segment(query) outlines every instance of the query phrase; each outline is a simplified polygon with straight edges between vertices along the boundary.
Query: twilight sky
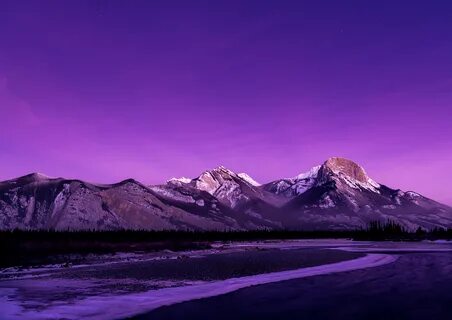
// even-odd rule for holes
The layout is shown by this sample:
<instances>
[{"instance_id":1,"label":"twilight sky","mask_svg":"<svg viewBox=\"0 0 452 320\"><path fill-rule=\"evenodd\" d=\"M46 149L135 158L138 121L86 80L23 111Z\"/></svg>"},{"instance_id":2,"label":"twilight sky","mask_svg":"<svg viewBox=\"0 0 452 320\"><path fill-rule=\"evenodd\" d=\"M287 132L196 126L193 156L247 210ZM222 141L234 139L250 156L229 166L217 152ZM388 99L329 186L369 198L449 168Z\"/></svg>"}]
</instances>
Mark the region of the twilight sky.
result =
<instances>
[{"instance_id":1,"label":"twilight sky","mask_svg":"<svg viewBox=\"0 0 452 320\"><path fill-rule=\"evenodd\" d=\"M160 183L173 176L195 177L202 171L222 164L238 172L244 171L262 182L295 175L333 156L343 156L361 163L374 179L390 186L419 192L452 206L452 1L245 1L133 1L83 0L71 1L41 1L1 0L0 8L0 180L36 171L53 176L75 177L96 182L112 182L131 177L147 183Z\"/></svg>"}]
</instances>

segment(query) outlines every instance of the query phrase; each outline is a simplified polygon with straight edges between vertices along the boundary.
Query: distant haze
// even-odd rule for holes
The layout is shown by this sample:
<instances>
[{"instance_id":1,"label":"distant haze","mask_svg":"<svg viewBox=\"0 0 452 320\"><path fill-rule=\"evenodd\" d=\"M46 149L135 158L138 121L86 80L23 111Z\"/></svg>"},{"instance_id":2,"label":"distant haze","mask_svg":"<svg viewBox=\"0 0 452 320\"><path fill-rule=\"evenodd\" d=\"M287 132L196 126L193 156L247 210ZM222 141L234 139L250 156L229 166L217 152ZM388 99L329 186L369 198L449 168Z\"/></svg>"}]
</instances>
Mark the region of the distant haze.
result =
<instances>
[{"instance_id":1,"label":"distant haze","mask_svg":"<svg viewBox=\"0 0 452 320\"><path fill-rule=\"evenodd\" d=\"M75 177L96 182L112 182L131 177L147 183L160 183L174 176L194 177L204 170L223 165L237 172L245 172L261 183L283 176L294 176L334 156L346 157L360 163L376 181L405 190L415 190L436 200L452 205L452 62L452 2L441 1L417 3L401 1L117 1L5 1L0 4L0 180L36 171L52 176Z\"/></svg>"}]
</instances>

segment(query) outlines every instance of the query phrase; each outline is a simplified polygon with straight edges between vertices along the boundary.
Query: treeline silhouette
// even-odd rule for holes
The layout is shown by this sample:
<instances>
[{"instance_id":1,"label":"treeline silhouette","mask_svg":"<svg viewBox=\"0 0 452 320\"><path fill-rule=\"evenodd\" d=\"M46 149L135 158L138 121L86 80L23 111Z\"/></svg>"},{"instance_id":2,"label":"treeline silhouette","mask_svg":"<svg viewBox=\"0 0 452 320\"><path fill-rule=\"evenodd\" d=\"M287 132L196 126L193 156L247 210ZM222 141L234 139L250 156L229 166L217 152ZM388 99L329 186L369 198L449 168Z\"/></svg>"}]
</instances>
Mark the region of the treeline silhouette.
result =
<instances>
[{"instance_id":1,"label":"treeline silhouette","mask_svg":"<svg viewBox=\"0 0 452 320\"><path fill-rule=\"evenodd\" d=\"M409 230L397 223L391 220L385 222L377 221L371 221L365 230L356 230L352 238L354 240L386 241L407 241L436 240L452 240L452 229L442 228L437 227L427 230L419 227L415 230Z\"/></svg>"},{"instance_id":2,"label":"treeline silhouette","mask_svg":"<svg viewBox=\"0 0 452 320\"><path fill-rule=\"evenodd\" d=\"M7 266L25 264L38 264L45 260L48 264L48 257L62 256L70 254L78 254L82 256L88 254L106 254L118 252L145 252L156 251L165 249L175 251L209 248L212 241L234 241L306 239L325 239L329 238L344 239L381 241L387 240L398 241L417 241L427 239L433 240L440 239L452 239L452 229L440 229L426 230L419 228L415 231L410 231L393 221L371 221L366 228L351 230L268 230L236 231L155 231L133 230L101 231L65 231L43 230L22 230L0 231L0 266Z\"/></svg>"}]
</instances>

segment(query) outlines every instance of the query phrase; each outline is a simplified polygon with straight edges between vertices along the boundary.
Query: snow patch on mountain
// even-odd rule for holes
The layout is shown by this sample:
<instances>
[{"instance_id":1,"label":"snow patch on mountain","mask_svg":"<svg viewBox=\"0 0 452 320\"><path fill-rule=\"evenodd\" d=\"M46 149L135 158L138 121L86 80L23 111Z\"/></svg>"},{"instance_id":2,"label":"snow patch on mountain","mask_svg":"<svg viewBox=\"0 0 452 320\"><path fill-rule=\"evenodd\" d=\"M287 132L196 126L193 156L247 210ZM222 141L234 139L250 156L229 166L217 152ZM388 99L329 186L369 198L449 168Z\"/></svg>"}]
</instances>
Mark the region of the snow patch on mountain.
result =
<instances>
[{"instance_id":1,"label":"snow patch on mountain","mask_svg":"<svg viewBox=\"0 0 452 320\"><path fill-rule=\"evenodd\" d=\"M30 173L29 177L34 179L37 180L45 180L56 179L54 178L39 172L36 172L31 174Z\"/></svg>"},{"instance_id":2,"label":"snow patch on mountain","mask_svg":"<svg viewBox=\"0 0 452 320\"><path fill-rule=\"evenodd\" d=\"M253 186L260 186L261 184L259 183L247 174L245 173L238 173L237 175L245 181L252 185Z\"/></svg>"},{"instance_id":3,"label":"snow patch on mountain","mask_svg":"<svg viewBox=\"0 0 452 320\"><path fill-rule=\"evenodd\" d=\"M320 201L319 206L320 208L324 209L331 208L335 207L335 203L334 202L330 197L331 196L327 195Z\"/></svg>"},{"instance_id":4,"label":"snow patch on mountain","mask_svg":"<svg viewBox=\"0 0 452 320\"><path fill-rule=\"evenodd\" d=\"M317 178L319 170L320 170L321 166L322 165L319 165L312 168L308 171L300 174L293 178L291 179L295 181L299 180L312 179L313 179Z\"/></svg>"},{"instance_id":5,"label":"snow patch on mountain","mask_svg":"<svg viewBox=\"0 0 452 320\"><path fill-rule=\"evenodd\" d=\"M218 188L220 187L221 183L215 179L210 172L207 171L202 174L196 179L195 186L197 189L205 191L213 195Z\"/></svg>"},{"instance_id":6,"label":"snow patch on mountain","mask_svg":"<svg viewBox=\"0 0 452 320\"><path fill-rule=\"evenodd\" d=\"M337 172L336 174L350 187L354 189L365 189L376 193L380 193L381 192L377 189L381 186L370 178L365 182L360 181L353 178L341 172Z\"/></svg>"},{"instance_id":7,"label":"snow patch on mountain","mask_svg":"<svg viewBox=\"0 0 452 320\"><path fill-rule=\"evenodd\" d=\"M179 184L179 183L188 184L192 182L192 179L184 177L176 178L175 177L170 179L166 182L170 183L174 183Z\"/></svg>"},{"instance_id":8,"label":"snow patch on mountain","mask_svg":"<svg viewBox=\"0 0 452 320\"><path fill-rule=\"evenodd\" d=\"M295 177L283 179L279 181L275 181L272 186L271 191L276 194L281 194L288 198L304 193L315 185L316 185L317 181L318 174L321 166L315 166L308 171L300 174Z\"/></svg>"},{"instance_id":9,"label":"snow patch on mountain","mask_svg":"<svg viewBox=\"0 0 452 320\"><path fill-rule=\"evenodd\" d=\"M63 189L56 197L54 201L52 214L51 215L52 217L56 215L60 210L62 210L64 206L69 195L69 189L70 185L66 183L66 184L63 185Z\"/></svg>"},{"instance_id":10,"label":"snow patch on mountain","mask_svg":"<svg viewBox=\"0 0 452 320\"><path fill-rule=\"evenodd\" d=\"M191 196L185 195L172 189L156 186L150 188L151 190L164 197L170 198L174 200L186 203L194 203L197 201Z\"/></svg>"},{"instance_id":11,"label":"snow patch on mountain","mask_svg":"<svg viewBox=\"0 0 452 320\"><path fill-rule=\"evenodd\" d=\"M219 199L223 202L225 202L228 204L233 208L235 208L240 202L248 200L248 197L243 194L239 185L232 181L224 181L222 185L217 189L213 195Z\"/></svg>"},{"instance_id":12,"label":"snow patch on mountain","mask_svg":"<svg viewBox=\"0 0 452 320\"><path fill-rule=\"evenodd\" d=\"M418 193L412 191L408 191L404 193L406 194L404 195L407 195L412 198L418 198L422 196Z\"/></svg>"}]
</instances>

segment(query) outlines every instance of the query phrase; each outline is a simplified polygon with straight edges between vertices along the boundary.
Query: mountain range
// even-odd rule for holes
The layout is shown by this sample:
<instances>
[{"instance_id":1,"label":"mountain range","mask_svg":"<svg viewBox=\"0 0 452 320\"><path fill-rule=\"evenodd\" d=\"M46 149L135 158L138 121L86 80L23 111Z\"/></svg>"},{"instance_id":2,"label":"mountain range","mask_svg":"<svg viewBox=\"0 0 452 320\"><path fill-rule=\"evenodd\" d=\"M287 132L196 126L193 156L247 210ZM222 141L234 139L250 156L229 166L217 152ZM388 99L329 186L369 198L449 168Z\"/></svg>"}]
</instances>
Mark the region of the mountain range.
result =
<instances>
[{"instance_id":1,"label":"mountain range","mask_svg":"<svg viewBox=\"0 0 452 320\"><path fill-rule=\"evenodd\" d=\"M267 229L346 230L364 227L371 221L393 221L411 230L418 228L452 227L452 208L411 191L406 192L388 187L371 179L362 167L351 160L335 157L329 159L322 164L292 178L281 179L261 185L245 173L235 173L222 166L205 172L195 178L174 178L161 185L145 185L133 179L129 179L110 185L96 184L74 179L52 178L36 173L0 182L0 229L105 230L130 229L149 230L246 230Z\"/></svg>"}]
</instances>

